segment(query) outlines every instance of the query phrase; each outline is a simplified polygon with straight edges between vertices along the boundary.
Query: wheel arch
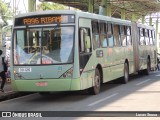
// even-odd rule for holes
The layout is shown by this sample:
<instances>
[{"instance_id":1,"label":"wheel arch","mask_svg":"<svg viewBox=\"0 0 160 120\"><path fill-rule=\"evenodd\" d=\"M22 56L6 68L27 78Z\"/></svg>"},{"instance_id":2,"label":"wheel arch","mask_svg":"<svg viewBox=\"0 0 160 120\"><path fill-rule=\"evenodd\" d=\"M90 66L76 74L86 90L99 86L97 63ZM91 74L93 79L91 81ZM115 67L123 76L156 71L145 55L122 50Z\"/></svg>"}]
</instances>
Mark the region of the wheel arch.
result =
<instances>
[{"instance_id":1,"label":"wheel arch","mask_svg":"<svg viewBox=\"0 0 160 120\"><path fill-rule=\"evenodd\" d=\"M124 63L127 63L128 67L128 70L129 68L129 60L126 58ZM131 70L129 70L129 71L130 71Z\"/></svg>"},{"instance_id":2,"label":"wheel arch","mask_svg":"<svg viewBox=\"0 0 160 120\"><path fill-rule=\"evenodd\" d=\"M96 68L99 70L101 79L101 83L103 83L103 69L101 65L102 64L97 64Z\"/></svg>"}]
</instances>

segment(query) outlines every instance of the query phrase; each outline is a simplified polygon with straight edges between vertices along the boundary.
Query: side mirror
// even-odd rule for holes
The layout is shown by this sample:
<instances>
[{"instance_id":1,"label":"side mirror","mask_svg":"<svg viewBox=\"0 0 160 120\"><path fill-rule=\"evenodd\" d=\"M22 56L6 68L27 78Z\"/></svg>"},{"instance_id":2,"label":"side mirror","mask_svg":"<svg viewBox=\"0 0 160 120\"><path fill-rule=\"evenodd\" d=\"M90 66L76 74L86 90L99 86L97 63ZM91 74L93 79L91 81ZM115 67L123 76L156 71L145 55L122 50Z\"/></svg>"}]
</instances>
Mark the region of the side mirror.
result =
<instances>
[{"instance_id":1,"label":"side mirror","mask_svg":"<svg viewBox=\"0 0 160 120\"><path fill-rule=\"evenodd\" d=\"M85 41L86 39L86 49L90 49L91 47L90 41L90 37L88 36L87 35Z\"/></svg>"}]
</instances>

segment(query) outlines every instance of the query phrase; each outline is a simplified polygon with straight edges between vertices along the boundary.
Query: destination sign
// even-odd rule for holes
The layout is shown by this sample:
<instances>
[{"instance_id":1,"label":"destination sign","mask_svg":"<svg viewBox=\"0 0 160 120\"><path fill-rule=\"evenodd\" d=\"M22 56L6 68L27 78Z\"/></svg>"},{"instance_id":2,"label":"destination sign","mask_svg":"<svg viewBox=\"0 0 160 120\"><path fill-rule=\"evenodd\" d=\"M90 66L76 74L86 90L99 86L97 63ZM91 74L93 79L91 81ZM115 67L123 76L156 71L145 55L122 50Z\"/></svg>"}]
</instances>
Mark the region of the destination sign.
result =
<instances>
[{"instance_id":1,"label":"destination sign","mask_svg":"<svg viewBox=\"0 0 160 120\"><path fill-rule=\"evenodd\" d=\"M46 15L44 16L33 16L18 18L15 19L15 26L26 25L32 25L47 24L62 23L73 23L75 19L74 16L75 15Z\"/></svg>"}]
</instances>

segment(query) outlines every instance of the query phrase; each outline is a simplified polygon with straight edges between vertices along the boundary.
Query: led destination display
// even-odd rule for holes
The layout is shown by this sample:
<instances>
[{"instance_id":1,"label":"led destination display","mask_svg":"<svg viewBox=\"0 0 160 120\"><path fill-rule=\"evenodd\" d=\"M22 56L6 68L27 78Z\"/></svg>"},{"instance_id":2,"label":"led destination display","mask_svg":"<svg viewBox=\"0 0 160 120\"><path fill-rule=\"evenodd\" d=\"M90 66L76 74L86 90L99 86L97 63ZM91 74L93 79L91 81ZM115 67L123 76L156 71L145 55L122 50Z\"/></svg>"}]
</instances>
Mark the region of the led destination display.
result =
<instances>
[{"instance_id":1,"label":"led destination display","mask_svg":"<svg viewBox=\"0 0 160 120\"><path fill-rule=\"evenodd\" d=\"M40 16L26 17L16 18L15 21L15 26L28 25L34 25L47 24L62 23L73 23L74 21L74 15L46 15L44 16Z\"/></svg>"}]
</instances>

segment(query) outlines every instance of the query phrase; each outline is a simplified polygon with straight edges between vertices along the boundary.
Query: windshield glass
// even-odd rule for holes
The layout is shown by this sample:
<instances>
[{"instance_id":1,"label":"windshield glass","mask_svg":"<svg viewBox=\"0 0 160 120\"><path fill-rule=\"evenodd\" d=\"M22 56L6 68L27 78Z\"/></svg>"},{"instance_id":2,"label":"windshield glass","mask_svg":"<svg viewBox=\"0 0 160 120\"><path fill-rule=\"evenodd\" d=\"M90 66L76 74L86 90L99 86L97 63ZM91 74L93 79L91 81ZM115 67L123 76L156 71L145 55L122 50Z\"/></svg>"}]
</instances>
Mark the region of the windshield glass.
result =
<instances>
[{"instance_id":1,"label":"windshield glass","mask_svg":"<svg viewBox=\"0 0 160 120\"><path fill-rule=\"evenodd\" d=\"M37 64L52 64L69 63L73 62L73 45L74 31L74 27L70 26L66 26L68 27L56 27L50 28L52 27L39 28L21 29L15 30L14 35L14 64L17 65L32 64L30 65Z\"/></svg>"}]
</instances>

